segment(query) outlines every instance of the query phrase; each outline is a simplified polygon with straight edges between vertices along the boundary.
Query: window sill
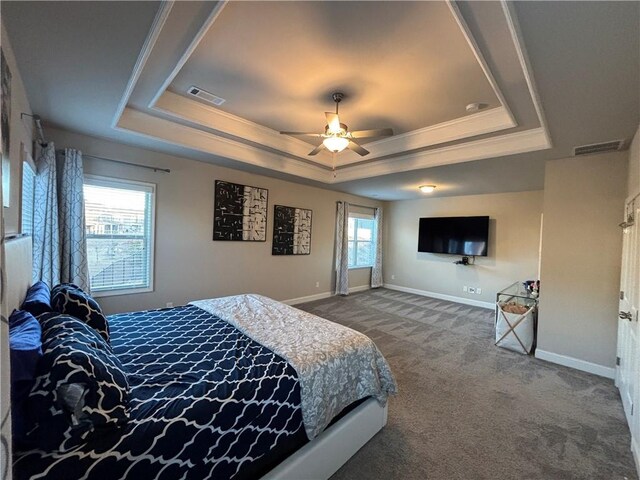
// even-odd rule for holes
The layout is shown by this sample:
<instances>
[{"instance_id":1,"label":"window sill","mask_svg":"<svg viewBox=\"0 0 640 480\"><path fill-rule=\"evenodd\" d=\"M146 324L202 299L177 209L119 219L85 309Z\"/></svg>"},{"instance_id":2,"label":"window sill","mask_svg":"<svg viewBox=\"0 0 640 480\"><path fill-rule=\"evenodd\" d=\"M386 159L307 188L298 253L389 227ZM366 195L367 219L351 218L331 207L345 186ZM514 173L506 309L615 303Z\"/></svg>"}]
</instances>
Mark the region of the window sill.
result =
<instances>
[{"instance_id":1,"label":"window sill","mask_svg":"<svg viewBox=\"0 0 640 480\"><path fill-rule=\"evenodd\" d=\"M348 270L353 270L366 269L370 269L374 266L372 265L363 265L361 266L352 266L348 267Z\"/></svg>"},{"instance_id":2,"label":"window sill","mask_svg":"<svg viewBox=\"0 0 640 480\"><path fill-rule=\"evenodd\" d=\"M152 287L146 288L125 289L119 290L106 290L94 292L92 290L91 295L96 298L104 297L119 296L135 294L152 292L154 291Z\"/></svg>"}]
</instances>

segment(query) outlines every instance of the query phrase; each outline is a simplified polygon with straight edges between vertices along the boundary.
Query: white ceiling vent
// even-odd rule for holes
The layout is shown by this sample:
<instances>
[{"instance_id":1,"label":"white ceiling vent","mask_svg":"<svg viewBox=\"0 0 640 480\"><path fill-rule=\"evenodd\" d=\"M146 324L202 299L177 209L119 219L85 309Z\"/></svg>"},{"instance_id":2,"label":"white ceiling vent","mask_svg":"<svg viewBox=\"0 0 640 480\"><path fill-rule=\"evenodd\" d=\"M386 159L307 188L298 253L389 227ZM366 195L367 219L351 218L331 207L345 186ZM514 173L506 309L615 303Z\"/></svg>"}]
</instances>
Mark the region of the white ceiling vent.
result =
<instances>
[{"instance_id":1,"label":"white ceiling vent","mask_svg":"<svg viewBox=\"0 0 640 480\"><path fill-rule=\"evenodd\" d=\"M576 156L586 155L605 152L622 150L624 146L624 140L617 140L613 141L574 147L573 151L573 155Z\"/></svg>"},{"instance_id":2,"label":"white ceiling vent","mask_svg":"<svg viewBox=\"0 0 640 480\"><path fill-rule=\"evenodd\" d=\"M226 100L213 94L207 91L195 86L190 86L187 91L189 94L198 98L214 105L218 106L222 105Z\"/></svg>"}]
</instances>

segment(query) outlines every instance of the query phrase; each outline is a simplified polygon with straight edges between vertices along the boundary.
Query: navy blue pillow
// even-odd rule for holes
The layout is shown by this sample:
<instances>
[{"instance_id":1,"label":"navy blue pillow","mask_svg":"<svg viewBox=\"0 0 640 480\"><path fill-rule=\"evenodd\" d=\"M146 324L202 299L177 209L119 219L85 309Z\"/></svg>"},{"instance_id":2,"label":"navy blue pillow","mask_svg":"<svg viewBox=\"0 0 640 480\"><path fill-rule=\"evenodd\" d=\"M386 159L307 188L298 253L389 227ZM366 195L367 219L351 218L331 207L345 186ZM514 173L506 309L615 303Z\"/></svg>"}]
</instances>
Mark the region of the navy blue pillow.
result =
<instances>
[{"instance_id":1,"label":"navy blue pillow","mask_svg":"<svg viewBox=\"0 0 640 480\"><path fill-rule=\"evenodd\" d=\"M51 451L66 452L86 442L90 436L108 432L125 424L128 420L128 401L130 390L127 377L120 362L104 339L82 321L68 315L48 313L41 316L43 355L38 365L36 378L29 396L29 413L32 420L27 437L31 446Z\"/></svg>"},{"instance_id":2,"label":"navy blue pillow","mask_svg":"<svg viewBox=\"0 0 640 480\"><path fill-rule=\"evenodd\" d=\"M27 403L29 393L33 385L39 359L42 355L41 342L41 325L30 312L14 310L9 319L9 334L11 377L12 429L14 443L19 447L24 441L28 422Z\"/></svg>"},{"instance_id":3,"label":"navy blue pillow","mask_svg":"<svg viewBox=\"0 0 640 480\"><path fill-rule=\"evenodd\" d=\"M30 287L27 292L25 299L20 308L20 309L28 312L36 317L41 314L53 311L51 304L51 292L49 287L44 281L39 281Z\"/></svg>"},{"instance_id":4,"label":"navy blue pillow","mask_svg":"<svg viewBox=\"0 0 640 480\"><path fill-rule=\"evenodd\" d=\"M83 321L94 329L109 343L110 338L110 333L107 319L102 313L100 306L92 297L76 285L69 283L64 283L54 287L51 292L51 305L55 311L72 316Z\"/></svg>"}]
</instances>

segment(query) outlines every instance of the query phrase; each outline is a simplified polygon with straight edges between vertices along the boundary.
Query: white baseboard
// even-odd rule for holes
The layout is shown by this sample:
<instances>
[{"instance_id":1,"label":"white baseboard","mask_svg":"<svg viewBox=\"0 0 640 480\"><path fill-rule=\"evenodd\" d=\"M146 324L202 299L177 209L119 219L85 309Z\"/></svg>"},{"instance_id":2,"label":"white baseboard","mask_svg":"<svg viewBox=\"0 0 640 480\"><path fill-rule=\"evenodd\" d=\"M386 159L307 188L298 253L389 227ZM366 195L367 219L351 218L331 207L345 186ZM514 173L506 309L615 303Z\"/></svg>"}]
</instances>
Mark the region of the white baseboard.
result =
<instances>
[{"instance_id":1,"label":"white baseboard","mask_svg":"<svg viewBox=\"0 0 640 480\"><path fill-rule=\"evenodd\" d=\"M322 299L328 298L334 295L333 292L324 292L318 294L310 295L286 300L282 300L282 303L289 305L295 305Z\"/></svg>"},{"instance_id":2,"label":"white baseboard","mask_svg":"<svg viewBox=\"0 0 640 480\"><path fill-rule=\"evenodd\" d=\"M470 305L493 310L495 309L495 303L487 302L460 297L422 290L385 283L383 287L393 290L395 290L443 300Z\"/></svg>"},{"instance_id":3,"label":"white baseboard","mask_svg":"<svg viewBox=\"0 0 640 480\"><path fill-rule=\"evenodd\" d=\"M350 287L349 289L349 293L353 293L360 292L368 290L369 290L372 288L368 285L361 285L363 286Z\"/></svg>"},{"instance_id":4,"label":"white baseboard","mask_svg":"<svg viewBox=\"0 0 640 480\"><path fill-rule=\"evenodd\" d=\"M611 379L615 379L615 368L609 367L563 355L538 349L536 349L535 356L536 358L583 371Z\"/></svg>"},{"instance_id":5,"label":"white baseboard","mask_svg":"<svg viewBox=\"0 0 640 480\"><path fill-rule=\"evenodd\" d=\"M291 299L281 301L288 305L295 305L322 299L328 298L335 295L334 292L324 292L322 293L295 298ZM369 290L371 286L367 285L349 287L349 293L354 293Z\"/></svg>"}]
</instances>

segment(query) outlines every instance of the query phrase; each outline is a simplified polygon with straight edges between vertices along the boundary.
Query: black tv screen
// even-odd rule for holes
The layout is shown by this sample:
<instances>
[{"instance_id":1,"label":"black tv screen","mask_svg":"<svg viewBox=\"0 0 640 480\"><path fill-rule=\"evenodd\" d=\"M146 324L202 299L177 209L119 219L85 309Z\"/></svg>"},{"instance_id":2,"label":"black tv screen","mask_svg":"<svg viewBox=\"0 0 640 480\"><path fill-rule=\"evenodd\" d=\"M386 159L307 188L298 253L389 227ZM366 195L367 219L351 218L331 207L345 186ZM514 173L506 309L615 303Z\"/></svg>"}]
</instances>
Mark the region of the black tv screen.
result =
<instances>
[{"instance_id":1,"label":"black tv screen","mask_svg":"<svg viewBox=\"0 0 640 480\"><path fill-rule=\"evenodd\" d=\"M418 252L464 255L465 256L487 256L488 242L489 216L475 216L473 217L442 217L420 218L419 229Z\"/></svg>"}]
</instances>

